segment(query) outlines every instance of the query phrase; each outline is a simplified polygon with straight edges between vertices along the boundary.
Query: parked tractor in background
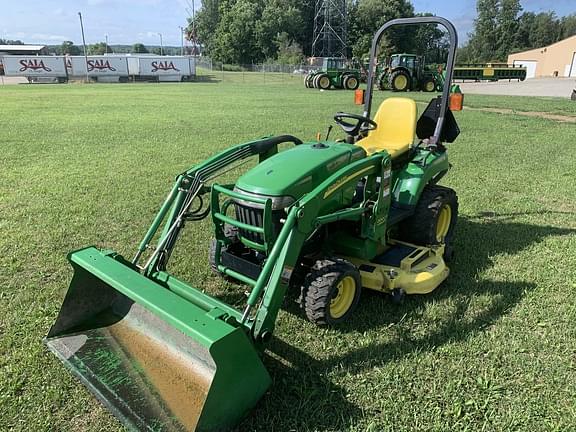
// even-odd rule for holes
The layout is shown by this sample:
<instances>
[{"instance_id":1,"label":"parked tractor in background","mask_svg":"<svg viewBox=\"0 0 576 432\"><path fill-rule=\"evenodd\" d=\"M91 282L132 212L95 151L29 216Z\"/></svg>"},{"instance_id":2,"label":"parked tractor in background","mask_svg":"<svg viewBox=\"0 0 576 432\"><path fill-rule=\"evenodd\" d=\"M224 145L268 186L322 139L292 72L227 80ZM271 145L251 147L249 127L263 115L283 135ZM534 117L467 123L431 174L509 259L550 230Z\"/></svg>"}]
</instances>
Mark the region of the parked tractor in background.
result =
<instances>
[{"instance_id":1,"label":"parked tractor in background","mask_svg":"<svg viewBox=\"0 0 576 432\"><path fill-rule=\"evenodd\" d=\"M393 54L390 58L389 64L383 70L379 75L377 83L380 90L405 91L417 91L419 90L428 92L441 91L444 83L444 78L441 72L437 69L426 66L424 57L413 54Z\"/></svg>"},{"instance_id":2,"label":"parked tractor in background","mask_svg":"<svg viewBox=\"0 0 576 432\"><path fill-rule=\"evenodd\" d=\"M386 65L378 65L377 73L378 79L377 84L379 90L441 92L445 84L444 64L426 64L424 56L419 56L415 54L393 54ZM455 66L452 80L471 81L479 82L483 81L514 80L525 81L527 71L525 67L492 62L479 64L464 64Z\"/></svg>"},{"instance_id":3,"label":"parked tractor in background","mask_svg":"<svg viewBox=\"0 0 576 432\"><path fill-rule=\"evenodd\" d=\"M323 59L322 65L319 70L311 71L305 76L304 83L306 88L314 88L326 90L333 88L337 89L356 90L360 83L360 72L357 68L351 67L346 59L342 58L330 58L328 57Z\"/></svg>"}]
</instances>

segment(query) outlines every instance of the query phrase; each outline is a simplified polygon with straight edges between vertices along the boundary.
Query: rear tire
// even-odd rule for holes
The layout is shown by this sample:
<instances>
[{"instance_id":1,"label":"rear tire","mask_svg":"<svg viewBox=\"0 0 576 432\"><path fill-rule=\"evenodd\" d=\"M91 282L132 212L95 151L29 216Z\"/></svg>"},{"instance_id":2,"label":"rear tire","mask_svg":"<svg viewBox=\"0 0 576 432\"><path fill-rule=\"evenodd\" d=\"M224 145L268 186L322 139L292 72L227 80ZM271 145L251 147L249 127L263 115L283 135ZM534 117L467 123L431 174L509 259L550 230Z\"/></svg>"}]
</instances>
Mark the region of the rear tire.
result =
<instances>
[{"instance_id":1,"label":"rear tire","mask_svg":"<svg viewBox=\"0 0 576 432\"><path fill-rule=\"evenodd\" d=\"M360 274L356 267L347 261L339 258L324 258L316 261L305 278L302 288L302 299L301 303L308 319L318 325L337 325L347 320L357 306L361 295L361 281Z\"/></svg>"},{"instance_id":2,"label":"rear tire","mask_svg":"<svg viewBox=\"0 0 576 432\"><path fill-rule=\"evenodd\" d=\"M347 75L344 79L343 84L344 82L344 88L348 90L356 90L359 86L359 81L355 76L351 75Z\"/></svg>"},{"instance_id":3,"label":"rear tire","mask_svg":"<svg viewBox=\"0 0 576 432\"><path fill-rule=\"evenodd\" d=\"M315 75L312 80L312 84L313 88L319 88L318 83L318 81L320 77L319 73L318 75Z\"/></svg>"},{"instance_id":4,"label":"rear tire","mask_svg":"<svg viewBox=\"0 0 576 432\"><path fill-rule=\"evenodd\" d=\"M325 74L320 74L317 80L317 84L318 88L325 90L331 89L330 88L331 84L330 78Z\"/></svg>"},{"instance_id":5,"label":"rear tire","mask_svg":"<svg viewBox=\"0 0 576 432\"><path fill-rule=\"evenodd\" d=\"M448 261L452 258L453 252L453 244L454 232L458 216L458 199L455 191L446 187L435 185L427 185L423 191L414 213L411 217L400 223L400 239L412 243L419 245L436 245L444 243L445 247L444 260Z\"/></svg>"},{"instance_id":6,"label":"rear tire","mask_svg":"<svg viewBox=\"0 0 576 432\"><path fill-rule=\"evenodd\" d=\"M397 70L391 74L390 79L390 86L393 91L399 92L403 92L408 91L411 87L411 79L409 75L406 71L402 70Z\"/></svg>"}]
</instances>

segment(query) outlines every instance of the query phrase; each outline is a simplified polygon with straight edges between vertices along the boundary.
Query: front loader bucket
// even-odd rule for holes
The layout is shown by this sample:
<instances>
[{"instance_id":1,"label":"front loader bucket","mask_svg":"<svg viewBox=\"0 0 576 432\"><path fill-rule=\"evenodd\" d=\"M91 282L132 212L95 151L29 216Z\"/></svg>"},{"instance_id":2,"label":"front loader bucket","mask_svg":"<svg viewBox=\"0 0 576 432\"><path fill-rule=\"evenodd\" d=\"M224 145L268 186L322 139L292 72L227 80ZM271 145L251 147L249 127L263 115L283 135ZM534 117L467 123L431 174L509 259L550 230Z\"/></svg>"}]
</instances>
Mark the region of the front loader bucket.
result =
<instances>
[{"instance_id":1,"label":"front loader bucket","mask_svg":"<svg viewBox=\"0 0 576 432\"><path fill-rule=\"evenodd\" d=\"M131 265L115 254L102 252L94 248L88 248L73 253L68 257L74 269L74 276L57 319L46 339L47 346L129 429L146 431L223 430L236 423L259 400L270 384L270 378L251 341L242 328L225 322L218 310L207 311L134 270Z\"/></svg>"}]
</instances>

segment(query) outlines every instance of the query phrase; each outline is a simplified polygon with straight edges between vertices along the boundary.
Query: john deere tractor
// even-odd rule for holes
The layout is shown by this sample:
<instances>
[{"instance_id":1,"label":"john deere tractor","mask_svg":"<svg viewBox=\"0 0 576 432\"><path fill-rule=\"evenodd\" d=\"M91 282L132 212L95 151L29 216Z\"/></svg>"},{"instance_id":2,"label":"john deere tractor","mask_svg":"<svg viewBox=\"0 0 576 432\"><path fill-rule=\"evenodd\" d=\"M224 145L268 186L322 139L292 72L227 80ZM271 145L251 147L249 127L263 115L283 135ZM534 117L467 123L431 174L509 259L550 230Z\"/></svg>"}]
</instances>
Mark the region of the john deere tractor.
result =
<instances>
[{"instance_id":1,"label":"john deere tractor","mask_svg":"<svg viewBox=\"0 0 576 432\"><path fill-rule=\"evenodd\" d=\"M454 141L460 131L448 106L448 88L418 116L416 102L406 98L388 98L373 112L371 91L376 83L374 55L385 30L398 25L439 24L447 28L451 43L447 64L447 81L451 79L457 37L453 24L440 17L417 17L390 21L380 28L373 39L366 100L362 114L337 112L334 118L345 134L345 139L305 141L290 135L266 137L233 146L180 174L131 260L111 250L88 247L71 253L68 257L75 273L58 316L45 341L52 352L129 428L143 431L220 430L231 427L257 403L272 382L261 357L274 332L277 315L289 289L298 297L304 316L320 326L340 324L352 316L364 289L376 290L398 301L406 294L426 294L437 288L450 275L447 263L452 254L458 207L456 192L439 184L450 168L445 143ZM184 227L207 218L211 223L213 238L206 261L216 273L236 282L240 303L230 304L209 294L204 287L193 287L169 271L172 254L180 253L183 260L191 259L182 235ZM217 179L253 158L258 163L230 183Z\"/></svg>"},{"instance_id":2,"label":"john deere tractor","mask_svg":"<svg viewBox=\"0 0 576 432\"><path fill-rule=\"evenodd\" d=\"M425 65L425 57L413 54L393 54L387 67L385 67L378 77L378 86L380 90L405 91L423 91L427 92L442 91L445 79L442 73Z\"/></svg>"},{"instance_id":3,"label":"john deere tractor","mask_svg":"<svg viewBox=\"0 0 576 432\"><path fill-rule=\"evenodd\" d=\"M348 61L343 58L323 58L323 62L322 67L318 70L309 72L304 79L305 88L314 88L326 90L331 88L340 89L353 90L357 89L360 83L360 71L356 68L350 67Z\"/></svg>"}]
</instances>

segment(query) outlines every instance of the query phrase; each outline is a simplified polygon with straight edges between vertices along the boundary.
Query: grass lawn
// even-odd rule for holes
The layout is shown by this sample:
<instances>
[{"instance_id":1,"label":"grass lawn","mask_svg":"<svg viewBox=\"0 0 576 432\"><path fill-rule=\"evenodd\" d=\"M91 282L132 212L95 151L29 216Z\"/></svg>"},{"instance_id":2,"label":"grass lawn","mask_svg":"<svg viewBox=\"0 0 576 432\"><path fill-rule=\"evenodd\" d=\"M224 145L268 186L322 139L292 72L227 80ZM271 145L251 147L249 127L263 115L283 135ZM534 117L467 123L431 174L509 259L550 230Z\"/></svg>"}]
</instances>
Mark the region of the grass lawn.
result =
<instances>
[{"instance_id":1,"label":"grass lawn","mask_svg":"<svg viewBox=\"0 0 576 432\"><path fill-rule=\"evenodd\" d=\"M318 329L289 305L280 314L274 339L264 361L275 383L257 407L237 428L241 431L321 431L484 430L561 431L576 430L576 241L576 155L573 149L576 125L529 117L467 110L456 114L463 134L450 148L453 169L442 183L458 190L461 214L457 229L456 254L449 280L431 295L411 297L399 307L384 296L366 291L355 317L341 329ZM40 343L55 319L72 273L65 256L69 251L93 244L131 256L169 189L176 174L229 145L265 135L289 133L308 140L327 129L336 110L359 112L351 92L305 90L299 79L264 84L225 82L219 84L0 86L1 119L0 162L0 430L35 431L117 431L123 428ZM225 283L209 272L206 255L210 226L204 222L188 229L181 248L188 250L175 262L176 272L192 284L216 291L242 289ZM475 106L575 115L574 103L558 99L466 95L466 103ZM417 94L418 101L428 100L429 95ZM390 94L377 93L378 100Z\"/></svg>"}]
</instances>

